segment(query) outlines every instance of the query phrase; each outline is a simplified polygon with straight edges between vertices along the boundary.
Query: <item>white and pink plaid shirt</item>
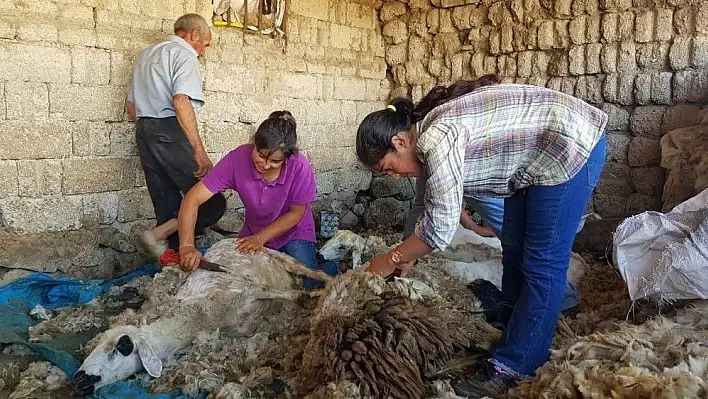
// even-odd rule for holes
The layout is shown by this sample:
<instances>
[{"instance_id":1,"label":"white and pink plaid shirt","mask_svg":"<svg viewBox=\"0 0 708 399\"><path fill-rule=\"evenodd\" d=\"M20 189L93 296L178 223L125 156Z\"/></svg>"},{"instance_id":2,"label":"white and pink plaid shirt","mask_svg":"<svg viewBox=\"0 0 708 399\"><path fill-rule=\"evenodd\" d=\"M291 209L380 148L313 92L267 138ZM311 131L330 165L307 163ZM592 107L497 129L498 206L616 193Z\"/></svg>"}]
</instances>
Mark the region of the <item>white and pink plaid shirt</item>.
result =
<instances>
[{"instance_id":1,"label":"white and pink plaid shirt","mask_svg":"<svg viewBox=\"0 0 708 399\"><path fill-rule=\"evenodd\" d=\"M444 250L450 243L459 223L463 195L508 197L518 190L534 185L557 185L568 181L581 169L604 132L608 117L604 112L576 98L557 91L531 85L501 84L481 88L435 108L419 123L417 151L429 177L426 186L425 198L426 208L416 228L417 236L433 248Z\"/></svg>"}]
</instances>

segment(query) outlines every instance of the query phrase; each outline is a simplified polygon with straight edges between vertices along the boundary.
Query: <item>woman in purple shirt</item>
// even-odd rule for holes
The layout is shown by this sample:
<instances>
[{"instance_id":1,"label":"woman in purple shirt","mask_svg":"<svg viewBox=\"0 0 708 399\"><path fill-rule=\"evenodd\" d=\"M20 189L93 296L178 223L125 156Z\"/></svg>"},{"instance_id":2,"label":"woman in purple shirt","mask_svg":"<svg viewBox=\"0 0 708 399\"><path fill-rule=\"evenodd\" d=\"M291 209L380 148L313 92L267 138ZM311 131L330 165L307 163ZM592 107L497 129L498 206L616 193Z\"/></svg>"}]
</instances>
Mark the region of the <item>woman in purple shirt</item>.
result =
<instances>
[{"instance_id":1,"label":"woman in purple shirt","mask_svg":"<svg viewBox=\"0 0 708 399\"><path fill-rule=\"evenodd\" d=\"M245 222L237 241L237 250L247 254L258 252L265 246L288 254L312 269L321 269L331 275L337 274L337 266L331 262L325 263L320 267L315 246L315 226L310 204L316 199L316 186L313 168L305 155L297 150L296 122L289 111L275 111L259 125L252 143L237 147L219 161L213 169L184 196L178 216L178 230L180 242L179 252L181 265L192 270L197 269L202 254L194 247L194 227L199 206L217 193L230 189L237 192L245 207ZM321 287L322 283L306 279L305 284L306 289Z\"/></svg>"}]
</instances>

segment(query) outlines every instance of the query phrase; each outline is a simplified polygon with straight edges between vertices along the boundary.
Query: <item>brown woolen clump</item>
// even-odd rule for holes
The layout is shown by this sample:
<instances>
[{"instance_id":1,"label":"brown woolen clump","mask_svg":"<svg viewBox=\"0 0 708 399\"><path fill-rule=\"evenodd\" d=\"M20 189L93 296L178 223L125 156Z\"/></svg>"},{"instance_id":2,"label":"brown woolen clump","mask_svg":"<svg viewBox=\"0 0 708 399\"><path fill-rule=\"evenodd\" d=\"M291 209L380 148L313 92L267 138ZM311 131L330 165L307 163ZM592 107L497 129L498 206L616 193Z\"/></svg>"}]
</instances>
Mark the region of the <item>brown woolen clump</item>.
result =
<instances>
[{"instance_id":1,"label":"brown woolen clump","mask_svg":"<svg viewBox=\"0 0 708 399\"><path fill-rule=\"evenodd\" d=\"M308 341L302 352L302 362L296 375L297 393L304 396L330 382L349 381L359 386L362 397L420 398L424 396L423 378L434 375L437 367L454 356L459 351L472 348L489 348L500 336L499 332L477 317L470 317L441 302L433 304L411 299L402 295L389 285L383 284L389 288L378 295L370 291L348 308L343 302L341 308L331 307L329 311L312 317ZM368 285L362 281L379 277L361 277L361 281L355 282L347 289L339 290L362 294L361 290Z\"/></svg>"}]
</instances>

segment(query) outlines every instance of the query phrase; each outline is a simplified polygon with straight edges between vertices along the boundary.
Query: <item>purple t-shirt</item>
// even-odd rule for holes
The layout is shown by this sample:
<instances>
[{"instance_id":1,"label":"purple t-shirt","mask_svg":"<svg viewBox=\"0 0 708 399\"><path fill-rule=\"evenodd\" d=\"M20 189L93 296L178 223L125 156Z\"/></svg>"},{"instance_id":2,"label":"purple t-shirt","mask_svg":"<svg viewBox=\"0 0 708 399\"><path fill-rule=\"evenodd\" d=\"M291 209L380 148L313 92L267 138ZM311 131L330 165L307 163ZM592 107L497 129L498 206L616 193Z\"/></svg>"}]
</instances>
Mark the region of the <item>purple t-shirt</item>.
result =
<instances>
[{"instance_id":1,"label":"purple t-shirt","mask_svg":"<svg viewBox=\"0 0 708 399\"><path fill-rule=\"evenodd\" d=\"M201 181L210 192L215 193L231 189L237 192L245 207L245 223L238 237L250 236L259 232L290 210L290 206L306 204L306 210L300 221L292 228L280 236L267 243L267 247L278 249L294 240L316 241L315 226L310 204L316 199L316 186L313 168L305 155L297 152L284 162L279 177L273 182L266 181L255 168L252 161L253 144L239 146L231 151L215 165Z\"/></svg>"}]
</instances>

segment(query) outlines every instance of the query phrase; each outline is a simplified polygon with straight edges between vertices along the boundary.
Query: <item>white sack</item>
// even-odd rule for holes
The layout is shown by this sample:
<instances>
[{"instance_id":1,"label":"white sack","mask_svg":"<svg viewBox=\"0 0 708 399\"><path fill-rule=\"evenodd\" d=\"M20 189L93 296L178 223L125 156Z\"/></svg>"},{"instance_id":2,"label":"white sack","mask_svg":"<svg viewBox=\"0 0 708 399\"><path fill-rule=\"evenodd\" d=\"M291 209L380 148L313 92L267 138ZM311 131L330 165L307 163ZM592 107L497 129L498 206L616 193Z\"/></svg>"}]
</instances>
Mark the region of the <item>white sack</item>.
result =
<instances>
[{"instance_id":1,"label":"white sack","mask_svg":"<svg viewBox=\"0 0 708 399\"><path fill-rule=\"evenodd\" d=\"M660 300L695 299L708 299L708 188L694 197L680 204L665 214L653 211L647 211L624 220L616 229L613 240L613 259L627 285L630 298L635 300L647 297Z\"/></svg>"}]
</instances>

